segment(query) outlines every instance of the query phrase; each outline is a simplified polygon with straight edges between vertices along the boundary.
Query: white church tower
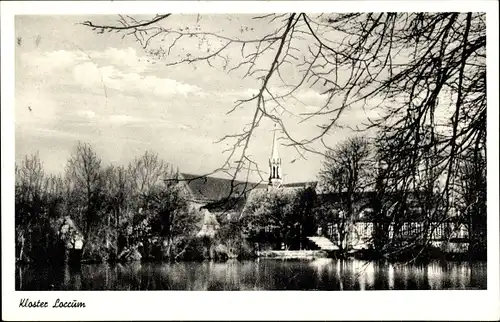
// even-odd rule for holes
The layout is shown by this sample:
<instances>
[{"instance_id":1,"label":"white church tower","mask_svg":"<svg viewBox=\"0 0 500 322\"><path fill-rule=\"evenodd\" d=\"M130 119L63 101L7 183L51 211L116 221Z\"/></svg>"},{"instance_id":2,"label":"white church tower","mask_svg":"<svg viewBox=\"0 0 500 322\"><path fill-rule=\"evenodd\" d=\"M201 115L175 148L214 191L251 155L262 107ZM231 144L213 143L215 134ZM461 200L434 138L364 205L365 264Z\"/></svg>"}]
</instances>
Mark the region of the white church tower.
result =
<instances>
[{"instance_id":1,"label":"white church tower","mask_svg":"<svg viewBox=\"0 0 500 322\"><path fill-rule=\"evenodd\" d=\"M274 125L273 136L272 150L269 162L270 173L269 178L268 189L273 188L280 188L282 184L282 174L281 159L278 152L278 146L276 134L277 129L276 124Z\"/></svg>"}]
</instances>

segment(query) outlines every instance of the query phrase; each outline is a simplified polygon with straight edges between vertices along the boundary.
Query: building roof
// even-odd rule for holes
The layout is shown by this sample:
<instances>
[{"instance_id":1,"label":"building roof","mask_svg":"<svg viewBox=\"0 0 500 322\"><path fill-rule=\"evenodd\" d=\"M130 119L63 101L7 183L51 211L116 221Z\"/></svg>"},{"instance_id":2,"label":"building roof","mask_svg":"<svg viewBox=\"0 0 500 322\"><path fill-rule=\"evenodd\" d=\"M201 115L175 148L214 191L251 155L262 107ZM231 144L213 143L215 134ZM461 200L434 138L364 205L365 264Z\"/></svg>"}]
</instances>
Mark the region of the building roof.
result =
<instances>
[{"instance_id":1,"label":"building roof","mask_svg":"<svg viewBox=\"0 0 500 322\"><path fill-rule=\"evenodd\" d=\"M232 205L233 207L244 201L251 190L256 189L261 189L267 187L267 184L238 181L227 178L222 178L210 176L203 176L184 173L181 173L181 180L184 180L191 194L194 201L215 205L223 202Z\"/></svg>"},{"instance_id":2,"label":"building roof","mask_svg":"<svg viewBox=\"0 0 500 322\"><path fill-rule=\"evenodd\" d=\"M238 181L228 178L224 178L209 176L204 176L182 173L180 179L184 181L193 201L203 204L203 208L207 209L211 212L241 213L244 209L248 201L261 195L267 193L268 184ZM299 182L286 184L282 186L283 193L293 193L299 189L309 187L315 189L317 193L317 197L316 201L318 205L325 205L329 204L334 205L340 203L346 197L347 193L323 192L317 192L318 182L313 181L309 182ZM373 200L378 197L374 191L369 190L358 194L354 198L355 208L357 208L357 212L355 220L368 221L373 220L375 213L371 211ZM409 198L410 205L408 205L411 209L403 220L410 221L420 221L424 219L415 202L415 198L416 192L411 192Z\"/></svg>"}]
</instances>

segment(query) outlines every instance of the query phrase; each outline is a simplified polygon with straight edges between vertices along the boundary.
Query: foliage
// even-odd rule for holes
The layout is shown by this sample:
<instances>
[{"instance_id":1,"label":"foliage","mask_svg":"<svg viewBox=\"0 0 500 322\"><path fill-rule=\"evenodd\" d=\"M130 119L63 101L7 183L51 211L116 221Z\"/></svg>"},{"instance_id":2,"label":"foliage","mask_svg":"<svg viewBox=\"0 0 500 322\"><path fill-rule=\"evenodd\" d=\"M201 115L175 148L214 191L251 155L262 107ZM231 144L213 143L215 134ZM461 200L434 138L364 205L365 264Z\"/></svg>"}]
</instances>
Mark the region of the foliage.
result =
<instances>
[{"instance_id":1,"label":"foliage","mask_svg":"<svg viewBox=\"0 0 500 322\"><path fill-rule=\"evenodd\" d=\"M117 260L120 254L125 250L141 249L145 258L156 257L157 259L175 256L183 250L173 247L179 239L194 235L200 219L198 214L188 209L187 199L182 185L172 181L164 181L178 175L171 166L149 151L141 158L137 158L127 167L113 165L102 167L100 158L88 143L79 143L69 159L64 176L47 176L38 155L26 157L16 167L16 257L22 261L45 261L49 259L63 259L62 253L72 245L67 243L67 223L83 237L83 260L90 261Z\"/></svg>"},{"instance_id":2,"label":"foliage","mask_svg":"<svg viewBox=\"0 0 500 322\"><path fill-rule=\"evenodd\" d=\"M216 256L220 259L231 259L236 258L241 259L245 259L254 257L254 251L253 247L246 239L243 233L242 221L228 221L227 222L223 222L219 230L214 241L216 244Z\"/></svg>"},{"instance_id":3,"label":"foliage","mask_svg":"<svg viewBox=\"0 0 500 322\"><path fill-rule=\"evenodd\" d=\"M151 189L143 202L147 207L145 211L147 219L148 231L151 235L160 237L163 253L168 258L176 255L173 252L172 245L175 239L179 237L187 237L195 235L197 226L201 219L196 216L197 213L188 211L187 196L184 195L182 188L178 185L170 185L164 184Z\"/></svg>"},{"instance_id":4,"label":"foliage","mask_svg":"<svg viewBox=\"0 0 500 322\"><path fill-rule=\"evenodd\" d=\"M61 257L61 253L51 250L60 246L60 242L56 235L54 219L57 216L60 209L61 201L60 181L52 176L47 176L44 171L38 154L24 157L20 165L16 165L15 190L15 211L16 249L16 259L21 262L40 261L46 262L56 260Z\"/></svg>"},{"instance_id":5,"label":"foliage","mask_svg":"<svg viewBox=\"0 0 500 322\"><path fill-rule=\"evenodd\" d=\"M243 228L248 235L249 241L258 243L271 242L275 248L280 248L283 242L286 248L297 249L301 248L305 237L310 235L315 231L316 227L312 213L315 195L313 189L308 189L293 191L282 190L276 189L263 194L257 194L249 200L242 215Z\"/></svg>"}]
</instances>

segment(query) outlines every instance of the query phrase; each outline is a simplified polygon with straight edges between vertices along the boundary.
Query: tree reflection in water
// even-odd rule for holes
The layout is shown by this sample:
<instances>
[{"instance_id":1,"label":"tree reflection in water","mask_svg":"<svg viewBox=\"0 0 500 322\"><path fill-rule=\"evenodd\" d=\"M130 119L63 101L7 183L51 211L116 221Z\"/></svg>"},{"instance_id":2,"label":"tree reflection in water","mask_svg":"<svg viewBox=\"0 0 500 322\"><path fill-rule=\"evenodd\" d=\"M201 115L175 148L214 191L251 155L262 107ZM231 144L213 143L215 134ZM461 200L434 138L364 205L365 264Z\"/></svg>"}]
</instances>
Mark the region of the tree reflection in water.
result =
<instances>
[{"instance_id":1,"label":"tree reflection in water","mask_svg":"<svg viewBox=\"0 0 500 322\"><path fill-rule=\"evenodd\" d=\"M454 262L405 265L371 261L323 259L312 260L290 260L260 259L253 261L230 261L222 263L212 262L148 263L137 262L124 264L90 264L75 268L67 266L57 267L40 267L18 266L16 270L16 290L202 290L384 290L399 289L403 290L476 289L486 289L486 262Z\"/></svg>"}]
</instances>

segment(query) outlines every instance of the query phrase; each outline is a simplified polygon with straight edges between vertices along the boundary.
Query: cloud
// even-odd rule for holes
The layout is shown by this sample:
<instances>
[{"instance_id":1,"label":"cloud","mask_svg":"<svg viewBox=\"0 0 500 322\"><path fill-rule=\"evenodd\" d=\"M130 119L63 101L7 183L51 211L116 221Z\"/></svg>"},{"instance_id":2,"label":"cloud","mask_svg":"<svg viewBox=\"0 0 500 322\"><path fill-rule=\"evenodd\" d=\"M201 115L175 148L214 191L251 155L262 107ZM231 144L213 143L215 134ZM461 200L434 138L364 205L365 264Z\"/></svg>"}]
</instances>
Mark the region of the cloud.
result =
<instances>
[{"instance_id":1,"label":"cloud","mask_svg":"<svg viewBox=\"0 0 500 322\"><path fill-rule=\"evenodd\" d=\"M41 52L36 50L22 53L20 57L23 65L34 67L44 71L59 70L85 62L91 61L95 63L102 63L102 65L110 65L120 69L125 68L130 69L136 72L141 72L146 70L149 65L146 61L144 56L139 56L134 48L129 48L119 49L111 47L103 51L61 50L46 52Z\"/></svg>"},{"instance_id":2,"label":"cloud","mask_svg":"<svg viewBox=\"0 0 500 322\"><path fill-rule=\"evenodd\" d=\"M93 57L100 58L108 60L112 64L118 66L124 66L138 69L143 71L147 66L141 62L140 58L137 54L136 50L132 48L120 49L115 48L108 48L103 52L92 52L91 55Z\"/></svg>"},{"instance_id":3,"label":"cloud","mask_svg":"<svg viewBox=\"0 0 500 322\"><path fill-rule=\"evenodd\" d=\"M225 157L212 158L212 154L220 155L226 144L212 144L228 133L238 133L251 116L253 109L239 109L229 116L223 116L236 100L249 98L258 93L255 82L244 83L223 73L195 71L191 73L184 68L162 68L159 64L151 65L132 48L108 48L102 51L73 51L63 50L48 52L35 51L22 53L21 65L16 82L16 117L16 131L26 134L18 137L22 141L20 153L24 153L34 146L56 150L62 155L69 155L76 141L81 139L92 143L100 152L105 160L128 160L131 148L137 155L146 146L165 154L175 163L187 169L201 167L194 161L202 155L204 171L220 166ZM252 154L261 154L260 148ZM54 163L53 169L57 169L59 165ZM265 150L264 161L268 156ZM32 112L26 106L32 106Z\"/></svg>"},{"instance_id":4,"label":"cloud","mask_svg":"<svg viewBox=\"0 0 500 322\"><path fill-rule=\"evenodd\" d=\"M100 67L92 62L87 62L79 64L73 68L73 77L76 84L92 89L96 90L104 86L116 90L126 93L137 93L145 96L152 95L163 97L169 97L175 95L181 95L186 96L190 94L202 97L208 96L200 87L188 84L171 79L158 77L150 75L146 76L131 72L123 72L112 66L108 66Z\"/></svg>"},{"instance_id":5,"label":"cloud","mask_svg":"<svg viewBox=\"0 0 500 322\"><path fill-rule=\"evenodd\" d=\"M310 101L316 102L320 100L325 100L326 96L312 89L308 89L306 90L298 91L295 95L298 99L303 101L312 102Z\"/></svg>"},{"instance_id":6,"label":"cloud","mask_svg":"<svg viewBox=\"0 0 500 322\"><path fill-rule=\"evenodd\" d=\"M27 52L21 54L21 62L23 67L29 68L33 68L40 73L46 73L65 69L69 67L70 68L75 65L88 60L90 58L82 52L75 51L57 50L58 51L46 52L35 51Z\"/></svg>"},{"instance_id":7,"label":"cloud","mask_svg":"<svg viewBox=\"0 0 500 322\"><path fill-rule=\"evenodd\" d=\"M105 117L100 118L98 121L105 124L118 125L118 126L127 125L137 126L143 128L147 128L148 131L154 128L157 130L161 130L163 128L168 128L168 129L184 131L193 129L193 127L183 123L176 121L168 120L163 118L155 117L142 117L133 115L121 114L112 114Z\"/></svg>"},{"instance_id":8,"label":"cloud","mask_svg":"<svg viewBox=\"0 0 500 322\"><path fill-rule=\"evenodd\" d=\"M101 87L105 86L105 79L109 83L108 88L111 83L109 80L114 78L118 72L111 66L99 67L94 63L89 61L84 63L76 65L72 70L73 79L76 85L80 85L94 90L97 86Z\"/></svg>"},{"instance_id":9,"label":"cloud","mask_svg":"<svg viewBox=\"0 0 500 322\"><path fill-rule=\"evenodd\" d=\"M205 99L210 98L233 102L239 99L251 97L257 93L257 89L246 87L240 87L235 90L229 90L235 85L234 81L224 78L223 84L217 83L220 77L212 75L212 71L202 77L193 77L186 73L185 69L165 68L158 64L153 65L147 61L147 57L139 54L136 50L130 47L121 49L111 47L102 51L62 50L43 52L37 50L21 53L19 78L39 86L52 87L60 91L60 86L72 87L76 91L87 90L92 93L107 94L108 89L118 91L126 95L141 97L149 97L153 95L160 98L170 98L176 95L180 95L185 98L194 96Z\"/></svg>"}]
</instances>

